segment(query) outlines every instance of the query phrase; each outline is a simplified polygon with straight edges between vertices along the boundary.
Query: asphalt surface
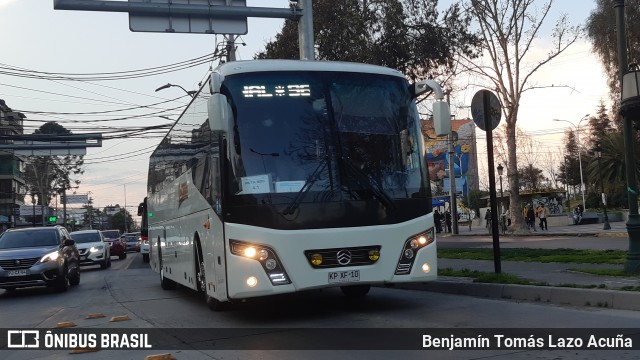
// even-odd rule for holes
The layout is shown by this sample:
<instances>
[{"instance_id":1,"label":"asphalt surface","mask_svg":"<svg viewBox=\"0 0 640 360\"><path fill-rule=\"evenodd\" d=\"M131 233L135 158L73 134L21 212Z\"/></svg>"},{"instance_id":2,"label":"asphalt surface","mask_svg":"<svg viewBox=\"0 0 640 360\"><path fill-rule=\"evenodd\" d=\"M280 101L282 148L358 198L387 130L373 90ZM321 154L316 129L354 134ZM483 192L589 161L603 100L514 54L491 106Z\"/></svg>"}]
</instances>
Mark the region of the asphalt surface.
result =
<instances>
[{"instance_id":1,"label":"asphalt surface","mask_svg":"<svg viewBox=\"0 0 640 360\"><path fill-rule=\"evenodd\" d=\"M496 261L447 259L439 259L438 269L450 268L456 270L468 269L494 273L499 265L502 273L513 274L542 285L520 285L475 283L471 278L439 276L439 280L431 283L406 285L402 287L465 295L536 302L545 302L561 305L601 307L640 311L640 291L624 291L625 288L633 287L640 290L640 276L628 276L624 277L593 275L582 272L579 269L623 269L624 265L596 264L550 263L500 261L498 265ZM568 225L552 227L548 230L538 230L519 235L499 234L499 248L588 249L605 250L609 249L628 250L629 242L625 222L613 222L610 230L603 230L603 224ZM474 222L470 230L467 224L461 224L457 235L445 233L437 234L438 248L453 247L493 248L494 239L485 228Z\"/></svg>"}]
</instances>

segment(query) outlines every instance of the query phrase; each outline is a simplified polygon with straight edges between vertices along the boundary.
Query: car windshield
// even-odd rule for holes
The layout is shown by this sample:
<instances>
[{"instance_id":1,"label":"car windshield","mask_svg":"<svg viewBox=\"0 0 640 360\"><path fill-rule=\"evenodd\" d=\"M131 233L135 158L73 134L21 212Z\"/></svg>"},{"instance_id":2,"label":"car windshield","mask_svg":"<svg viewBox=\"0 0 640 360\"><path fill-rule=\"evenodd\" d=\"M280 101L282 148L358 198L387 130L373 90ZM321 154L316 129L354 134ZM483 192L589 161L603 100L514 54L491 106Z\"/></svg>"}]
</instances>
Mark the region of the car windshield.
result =
<instances>
[{"instance_id":1,"label":"car windshield","mask_svg":"<svg viewBox=\"0 0 640 360\"><path fill-rule=\"evenodd\" d=\"M118 231L102 231L102 235L103 234L105 238L110 239L118 238L120 235Z\"/></svg>"},{"instance_id":2,"label":"car windshield","mask_svg":"<svg viewBox=\"0 0 640 360\"><path fill-rule=\"evenodd\" d=\"M73 240L77 243L85 243L98 242L102 241L101 238L99 234L94 232L95 233L72 233L70 234Z\"/></svg>"},{"instance_id":3,"label":"car windshield","mask_svg":"<svg viewBox=\"0 0 640 360\"><path fill-rule=\"evenodd\" d=\"M0 238L0 249L20 248L37 247L56 246L58 245L58 241L54 231L48 230L47 231L41 230L24 230L22 231L6 231Z\"/></svg>"},{"instance_id":4,"label":"car windshield","mask_svg":"<svg viewBox=\"0 0 640 360\"><path fill-rule=\"evenodd\" d=\"M138 238L138 236L132 235L128 235L124 237L127 242L137 242Z\"/></svg>"}]
</instances>

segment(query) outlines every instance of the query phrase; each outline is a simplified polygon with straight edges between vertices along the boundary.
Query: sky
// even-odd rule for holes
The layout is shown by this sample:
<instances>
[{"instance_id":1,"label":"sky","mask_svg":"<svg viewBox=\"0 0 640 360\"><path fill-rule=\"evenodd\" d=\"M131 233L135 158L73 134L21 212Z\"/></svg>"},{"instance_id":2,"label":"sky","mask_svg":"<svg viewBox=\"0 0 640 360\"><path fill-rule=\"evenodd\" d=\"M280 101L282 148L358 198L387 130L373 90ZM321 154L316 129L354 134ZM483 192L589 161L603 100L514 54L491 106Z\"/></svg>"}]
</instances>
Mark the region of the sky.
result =
<instances>
[{"instance_id":1,"label":"sky","mask_svg":"<svg viewBox=\"0 0 640 360\"><path fill-rule=\"evenodd\" d=\"M170 123L167 118L175 120L190 98L181 89L174 87L156 92L157 87L169 83L178 85L193 91L217 63L216 59L183 70L123 80L98 81L94 80L68 81L10 76L0 72L0 99L4 99L9 107L26 115L25 133L31 133L45 121L56 121L76 133L89 132L102 132L105 139L100 148L89 148L85 157L85 172L77 178L82 182L75 192L90 195L96 207L119 204L126 205L132 213L145 196L148 156L164 134L154 133L124 137L113 131ZM50 73L81 74L111 73L146 69L179 63L212 53L222 35L149 33L129 31L128 14L119 13L53 10L53 0L0 0L0 67L12 67ZM528 92L522 100L518 125L541 142L545 151L558 152L562 145L562 133L569 125L551 119L567 119L575 124L586 114L593 114L600 101L609 101L604 73L588 42L582 39L536 75L533 80L541 85L556 84L570 86ZM280 29L284 20L249 18L248 33L240 37L237 59L251 60ZM595 5L595 1L581 1L578 7L574 1L557 0L547 25L550 29L560 13L568 13L571 24L583 24ZM470 86L452 98L452 113L461 118L470 117L468 106L476 89ZM546 30L534 46L534 56L545 56L552 42ZM287 0L247 0L247 6L288 8ZM483 132L478 133L480 172L486 171L486 148L482 140ZM441 8L449 1L441 1Z\"/></svg>"}]
</instances>

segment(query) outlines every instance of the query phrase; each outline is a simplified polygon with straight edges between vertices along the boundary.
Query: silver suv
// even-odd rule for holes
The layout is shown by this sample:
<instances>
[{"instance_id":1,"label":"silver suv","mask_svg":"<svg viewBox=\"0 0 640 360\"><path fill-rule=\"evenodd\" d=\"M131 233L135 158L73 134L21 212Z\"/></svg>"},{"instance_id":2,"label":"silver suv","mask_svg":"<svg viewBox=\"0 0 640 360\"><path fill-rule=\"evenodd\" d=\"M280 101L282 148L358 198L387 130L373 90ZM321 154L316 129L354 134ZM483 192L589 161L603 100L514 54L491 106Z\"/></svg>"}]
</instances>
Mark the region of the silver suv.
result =
<instances>
[{"instance_id":1,"label":"silver suv","mask_svg":"<svg viewBox=\"0 0 640 360\"><path fill-rule=\"evenodd\" d=\"M6 230L0 237L0 287L10 292L17 288L37 286L49 286L65 292L70 285L78 285L80 281L79 258L79 253L67 230L61 226L14 229Z\"/></svg>"}]
</instances>

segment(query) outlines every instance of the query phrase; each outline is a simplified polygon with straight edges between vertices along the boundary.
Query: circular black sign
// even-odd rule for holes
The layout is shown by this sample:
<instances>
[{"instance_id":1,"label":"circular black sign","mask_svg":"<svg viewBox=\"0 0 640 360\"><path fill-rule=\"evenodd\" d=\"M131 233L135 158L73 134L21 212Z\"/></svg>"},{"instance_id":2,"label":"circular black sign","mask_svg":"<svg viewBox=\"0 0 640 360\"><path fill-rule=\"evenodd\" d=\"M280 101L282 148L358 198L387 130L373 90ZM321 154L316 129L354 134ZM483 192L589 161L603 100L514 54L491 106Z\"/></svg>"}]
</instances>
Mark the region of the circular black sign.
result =
<instances>
[{"instance_id":1,"label":"circular black sign","mask_svg":"<svg viewBox=\"0 0 640 360\"><path fill-rule=\"evenodd\" d=\"M471 111L474 122L479 128L486 131L485 120L484 116L485 112L485 103L488 104L489 124L490 130L494 129L499 125L501 117L502 109L501 104L497 96L489 90L480 90L473 96L471 106Z\"/></svg>"}]
</instances>

